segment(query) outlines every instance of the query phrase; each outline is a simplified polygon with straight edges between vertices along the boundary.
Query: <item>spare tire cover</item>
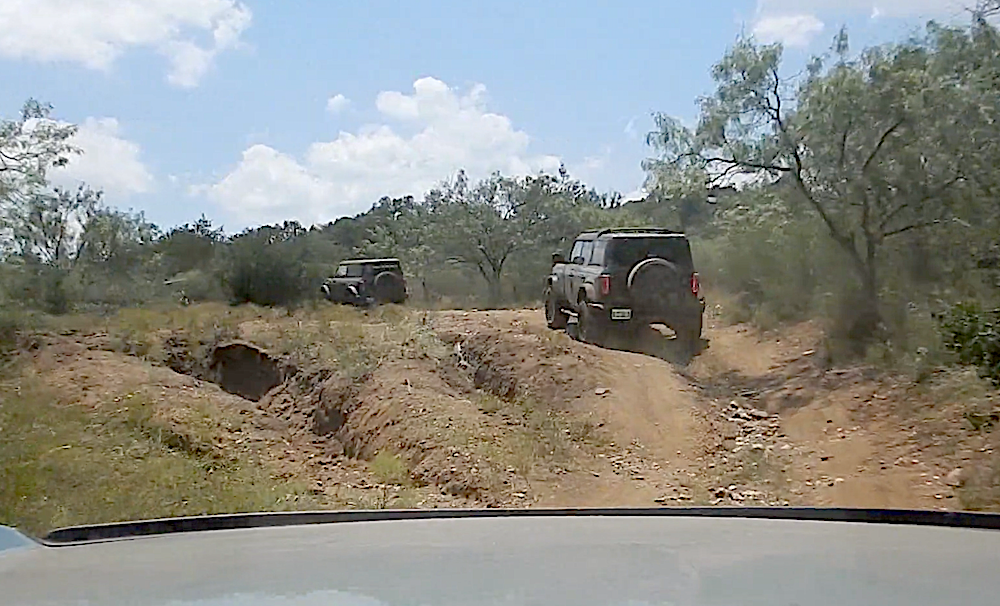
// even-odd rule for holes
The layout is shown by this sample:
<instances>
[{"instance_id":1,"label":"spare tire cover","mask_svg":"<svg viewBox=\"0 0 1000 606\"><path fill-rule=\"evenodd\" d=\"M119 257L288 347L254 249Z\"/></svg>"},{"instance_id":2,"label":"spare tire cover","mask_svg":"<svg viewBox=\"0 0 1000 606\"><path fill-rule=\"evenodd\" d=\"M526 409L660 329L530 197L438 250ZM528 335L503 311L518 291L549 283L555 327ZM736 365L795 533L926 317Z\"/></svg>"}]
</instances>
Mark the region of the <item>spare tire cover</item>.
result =
<instances>
[{"instance_id":1,"label":"spare tire cover","mask_svg":"<svg viewBox=\"0 0 1000 606\"><path fill-rule=\"evenodd\" d=\"M378 274L374 281L374 292L377 299L381 302L391 302L402 301L405 297L405 288L403 284L403 280L395 273L389 271L385 271Z\"/></svg>"},{"instance_id":2,"label":"spare tire cover","mask_svg":"<svg viewBox=\"0 0 1000 606\"><path fill-rule=\"evenodd\" d=\"M683 277L676 264L661 258L649 258L638 263L629 271L627 285L631 294L634 306L643 309L655 309L677 305L678 296L683 290Z\"/></svg>"}]
</instances>

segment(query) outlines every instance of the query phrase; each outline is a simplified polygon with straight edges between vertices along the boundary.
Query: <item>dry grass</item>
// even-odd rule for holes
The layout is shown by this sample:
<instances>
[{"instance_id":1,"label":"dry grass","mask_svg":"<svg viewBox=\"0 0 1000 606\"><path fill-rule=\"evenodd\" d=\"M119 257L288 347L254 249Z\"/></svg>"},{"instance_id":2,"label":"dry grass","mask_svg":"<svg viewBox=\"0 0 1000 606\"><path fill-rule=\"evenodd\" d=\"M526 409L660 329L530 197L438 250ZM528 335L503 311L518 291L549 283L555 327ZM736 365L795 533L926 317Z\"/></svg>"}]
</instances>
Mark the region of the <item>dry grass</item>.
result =
<instances>
[{"instance_id":1,"label":"dry grass","mask_svg":"<svg viewBox=\"0 0 1000 606\"><path fill-rule=\"evenodd\" d=\"M369 470L381 483L400 486L409 486L411 483L410 469L404 460L398 455L390 452L382 451L377 454L368 464Z\"/></svg>"},{"instance_id":2,"label":"dry grass","mask_svg":"<svg viewBox=\"0 0 1000 606\"><path fill-rule=\"evenodd\" d=\"M234 449L231 428L243 420L211 403L173 393L166 398L137 384L118 394L113 405L90 407L63 405L45 384L46 376L22 376L9 380L0 394L0 436L29 436L29 440L0 440L0 520L36 532L61 525L191 514L320 506L303 488L273 479L257 452ZM366 310L320 302L289 310L212 303L121 310L109 316L81 315L45 319L43 331L74 334L81 344L95 334L114 349L159 365L165 362L170 337L183 337L196 358L222 340L247 340L304 369L323 367L355 380L398 360L429 360L443 369L452 365L454 347L441 341L428 323L427 312L392 305ZM447 430L442 446L470 454L483 490L500 495L512 491L511 474L519 477L518 486L554 465L569 466L579 446L596 445L601 440L594 426L524 398L505 400L487 392L465 393L479 410L503 423L488 423L490 429L442 421ZM330 502L349 507L413 507L421 504L409 452L379 451L366 465L380 488L336 495ZM75 478L69 491L61 488L69 476ZM542 349L559 345L544 341Z\"/></svg>"},{"instance_id":3,"label":"dry grass","mask_svg":"<svg viewBox=\"0 0 1000 606\"><path fill-rule=\"evenodd\" d=\"M235 307L216 303L206 303L183 307L171 306L121 310L110 317L78 316L50 319L49 329L61 332L103 330L110 336L115 349L155 362L162 362L164 341L171 335L184 335L193 343L213 343L230 339L246 339L302 367L316 365L339 370L347 377L360 377L385 360L392 358L427 355L442 359L448 356L448 348L438 341L425 323L425 314L390 305L368 311L320 302L314 302L294 311L245 305Z\"/></svg>"},{"instance_id":4,"label":"dry grass","mask_svg":"<svg viewBox=\"0 0 1000 606\"><path fill-rule=\"evenodd\" d=\"M36 376L13 376L0 385L0 522L37 535L59 526L172 516L316 507L301 487L274 479L246 451L221 453L213 446L215 427L224 422L208 410L190 411L187 424L166 420L156 415L151 405L140 397L122 399L122 407L114 411L59 404L58 395Z\"/></svg>"}]
</instances>

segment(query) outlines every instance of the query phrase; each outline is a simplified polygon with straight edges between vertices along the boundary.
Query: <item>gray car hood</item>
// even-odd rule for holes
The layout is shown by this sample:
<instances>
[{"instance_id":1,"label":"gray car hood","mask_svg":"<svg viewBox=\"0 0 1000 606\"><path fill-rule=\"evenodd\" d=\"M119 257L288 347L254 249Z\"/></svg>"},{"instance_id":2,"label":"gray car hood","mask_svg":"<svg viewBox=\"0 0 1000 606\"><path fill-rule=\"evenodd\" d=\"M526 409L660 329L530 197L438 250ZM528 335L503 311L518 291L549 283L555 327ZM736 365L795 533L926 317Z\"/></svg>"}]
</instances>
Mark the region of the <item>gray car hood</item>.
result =
<instances>
[{"instance_id":1,"label":"gray car hood","mask_svg":"<svg viewBox=\"0 0 1000 606\"><path fill-rule=\"evenodd\" d=\"M1000 597L1000 531L834 522L682 517L623 517L540 517L377 521L183 533L58 547L34 545L0 551L0 603L14 605L132 605L221 606L342 604L346 606L497 604L595 605L686 604L711 605L846 605L997 604Z\"/></svg>"}]
</instances>

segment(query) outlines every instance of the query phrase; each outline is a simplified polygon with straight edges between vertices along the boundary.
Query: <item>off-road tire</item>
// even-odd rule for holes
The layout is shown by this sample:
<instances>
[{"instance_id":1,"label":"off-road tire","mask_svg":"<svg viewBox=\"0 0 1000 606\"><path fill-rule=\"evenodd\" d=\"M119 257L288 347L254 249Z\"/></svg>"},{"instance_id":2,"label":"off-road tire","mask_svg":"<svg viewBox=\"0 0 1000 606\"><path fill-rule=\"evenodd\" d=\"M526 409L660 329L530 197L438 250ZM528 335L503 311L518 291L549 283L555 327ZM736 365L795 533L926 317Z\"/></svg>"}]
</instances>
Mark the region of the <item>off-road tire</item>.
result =
<instances>
[{"instance_id":1,"label":"off-road tire","mask_svg":"<svg viewBox=\"0 0 1000 606\"><path fill-rule=\"evenodd\" d=\"M607 335L608 327L608 322L600 313L594 310L585 300L581 302L579 314L579 332L580 340L584 342L600 346L604 343Z\"/></svg>"},{"instance_id":2,"label":"off-road tire","mask_svg":"<svg viewBox=\"0 0 1000 606\"><path fill-rule=\"evenodd\" d=\"M679 345L685 354L692 356L697 355L700 351L702 343L702 317L700 316L689 324L678 326L675 331Z\"/></svg>"},{"instance_id":3,"label":"off-road tire","mask_svg":"<svg viewBox=\"0 0 1000 606\"><path fill-rule=\"evenodd\" d=\"M566 328L569 317L560 307L551 290L548 287L545 291L545 314L547 326L551 329L558 330Z\"/></svg>"},{"instance_id":4,"label":"off-road tire","mask_svg":"<svg viewBox=\"0 0 1000 606\"><path fill-rule=\"evenodd\" d=\"M405 285L402 279L395 273L389 271L385 271L378 274L373 281L373 291L375 300L379 303L404 303L406 296Z\"/></svg>"}]
</instances>

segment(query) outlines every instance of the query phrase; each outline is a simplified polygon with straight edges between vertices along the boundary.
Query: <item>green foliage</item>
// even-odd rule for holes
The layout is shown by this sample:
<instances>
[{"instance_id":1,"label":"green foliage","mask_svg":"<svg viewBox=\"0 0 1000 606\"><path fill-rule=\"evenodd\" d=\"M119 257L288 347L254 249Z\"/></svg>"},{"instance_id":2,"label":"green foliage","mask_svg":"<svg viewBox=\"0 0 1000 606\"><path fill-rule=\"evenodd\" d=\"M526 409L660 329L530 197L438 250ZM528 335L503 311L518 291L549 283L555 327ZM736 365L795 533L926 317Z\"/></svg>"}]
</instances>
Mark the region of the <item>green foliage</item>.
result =
<instances>
[{"instance_id":1,"label":"green foliage","mask_svg":"<svg viewBox=\"0 0 1000 606\"><path fill-rule=\"evenodd\" d=\"M5 211L30 199L47 187L47 174L51 169L64 166L72 155L81 151L69 143L69 139L76 133L76 127L51 119L51 106L30 98L24 105L18 118L14 120L0 120L0 216Z\"/></svg>"},{"instance_id":2,"label":"green foliage","mask_svg":"<svg viewBox=\"0 0 1000 606\"><path fill-rule=\"evenodd\" d=\"M28 314L20 310L7 308L8 309L0 309L0 376L1 376L10 357L21 347L24 334L35 327L35 319Z\"/></svg>"},{"instance_id":3,"label":"green foliage","mask_svg":"<svg viewBox=\"0 0 1000 606\"><path fill-rule=\"evenodd\" d=\"M549 255L553 249L562 249L584 229L615 223L613 208L618 206L620 196L602 195L572 179L564 169L557 175L540 175L525 177L507 177L497 174L471 185L463 173L429 193L425 205L430 222L434 225L431 246L438 251L438 258L473 269L487 285L489 303L496 305L504 299L505 276L513 264L526 272L518 272L513 285L520 288L513 298L521 298L528 293L538 298L543 276L548 272Z\"/></svg>"},{"instance_id":4,"label":"green foliage","mask_svg":"<svg viewBox=\"0 0 1000 606\"><path fill-rule=\"evenodd\" d=\"M894 241L913 231L938 229L971 199L988 200L993 189L1000 131L1000 108L996 104L996 46L985 40L994 34L985 23L977 31L941 28L932 24L923 37L868 49L851 58L845 31L835 39L834 57L816 57L805 74L789 80L780 76L781 45L758 45L751 39L740 39L711 70L717 89L700 100L701 114L696 129L688 129L667 115L655 115L658 129L648 139L658 153L645 164L655 191L705 193L706 187L737 182L771 184L787 204L818 219L828 239L844 252L845 263L854 275L857 309L866 320L862 333L875 337L880 320L879 298L884 285L882 256Z\"/></svg>"},{"instance_id":5,"label":"green foliage","mask_svg":"<svg viewBox=\"0 0 1000 606\"><path fill-rule=\"evenodd\" d=\"M406 486L411 484L411 476L410 471L405 461L398 455L383 451L377 454L369 464L369 468L374 475L383 483L388 484Z\"/></svg>"},{"instance_id":6,"label":"green foliage","mask_svg":"<svg viewBox=\"0 0 1000 606\"><path fill-rule=\"evenodd\" d=\"M58 395L36 378L28 377L0 382L0 425L5 429L0 434L0 523L12 525L32 534L42 534L55 527L173 516L315 507L301 488L272 478L248 451L220 453L212 448L212 436L222 424L239 421L217 418L218 411L204 411L191 427L181 427L156 417L151 401L128 394L110 410L91 410L58 402Z\"/></svg>"},{"instance_id":7,"label":"green foliage","mask_svg":"<svg viewBox=\"0 0 1000 606\"><path fill-rule=\"evenodd\" d=\"M225 238L221 228L213 228L211 221L203 216L193 224L185 224L172 230L156 242L156 249L160 256L164 273L169 276L200 269L204 269L211 266L218 251L222 248Z\"/></svg>"},{"instance_id":8,"label":"green foliage","mask_svg":"<svg viewBox=\"0 0 1000 606\"><path fill-rule=\"evenodd\" d=\"M766 192L750 192L735 199L733 204L719 211L713 224L714 234L693 241L695 261L707 287L720 287L738 296L738 306L752 319L767 323L796 321L817 315L827 308L833 293L841 293L850 283L850 275L845 271L843 254L824 236L822 225L808 217L797 217L782 199Z\"/></svg>"},{"instance_id":9,"label":"green foliage","mask_svg":"<svg viewBox=\"0 0 1000 606\"><path fill-rule=\"evenodd\" d=\"M247 231L233 239L228 248L223 271L223 282L228 292L231 303L236 304L248 302L266 306L289 305L297 303L306 297L315 295L307 283L304 251L300 245L305 230L296 222L286 222L280 226L267 226Z\"/></svg>"},{"instance_id":10,"label":"green foliage","mask_svg":"<svg viewBox=\"0 0 1000 606\"><path fill-rule=\"evenodd\" d=\"M990 379L996 384L1000 385L1000 309L984 310L975 302L954 304L940 319L947 347L956 353L961 363L978 367L982 375Z\"/></svg>"}]
</instances>

